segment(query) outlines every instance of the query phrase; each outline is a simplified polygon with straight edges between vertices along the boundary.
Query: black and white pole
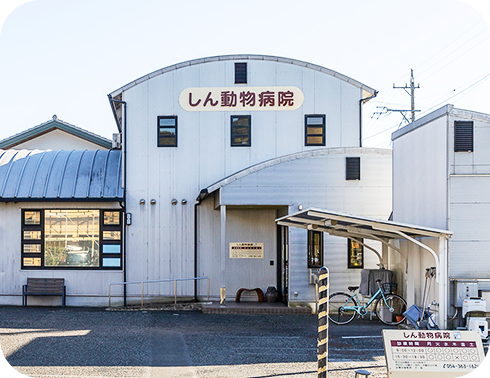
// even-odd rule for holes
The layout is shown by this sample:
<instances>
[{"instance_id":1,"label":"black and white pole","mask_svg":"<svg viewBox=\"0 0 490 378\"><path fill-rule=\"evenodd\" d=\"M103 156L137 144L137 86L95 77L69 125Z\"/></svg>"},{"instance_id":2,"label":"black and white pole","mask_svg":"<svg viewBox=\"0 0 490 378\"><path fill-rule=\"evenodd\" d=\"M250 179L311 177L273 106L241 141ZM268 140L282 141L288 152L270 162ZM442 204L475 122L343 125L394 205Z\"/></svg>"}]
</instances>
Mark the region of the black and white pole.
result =
<instances>
[{"instance_id":1,"label":"black and white pole","mask_svg":"<svg viewBox=\"0 0 490 378\"><path fill-rule=\"evenodd\" d=\"M319 300L318 305L318 319L319 323L318 332L318 378L326 378L328 375L328 329L329 325L328 316L329 288L329 271L327 267L323 267L319 270L318 295Z\"/></svg>"}]
</instances>

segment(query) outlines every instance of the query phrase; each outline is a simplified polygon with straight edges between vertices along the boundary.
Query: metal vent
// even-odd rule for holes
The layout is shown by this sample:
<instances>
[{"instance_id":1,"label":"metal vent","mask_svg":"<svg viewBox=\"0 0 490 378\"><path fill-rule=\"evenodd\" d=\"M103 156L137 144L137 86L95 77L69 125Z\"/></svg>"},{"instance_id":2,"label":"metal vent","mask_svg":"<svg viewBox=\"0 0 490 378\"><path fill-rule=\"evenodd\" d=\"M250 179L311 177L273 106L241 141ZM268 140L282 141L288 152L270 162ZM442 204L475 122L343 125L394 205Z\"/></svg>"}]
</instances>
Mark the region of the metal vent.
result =
<instances>
[{"instance_id":1,"label":"metal vent","mask_svg":"<svg viewBox=\"0 0 490 378\"><path fill-rule=\"evenodd\" d=\"M235 84L247 84L247 63L235 63Z\"/></svg>"},{"instance_id":2,"label":"metal vent","mask_svg":"<svg viewBox=\"0 0 490 378\"><path fill-rule=\"evenodd\" d=\"M473 152L473 121L455 121L454 126L454 152Z\"/></svg>"},{"instance_id":3,"label":"metal vent","mask_svg":"<svg viewBox=\"0 0 490 378\"><path fill-rule=\"evenodd\" d=\"M346 157L346 180L360 180L360 157Z\"/></svg>"}]
</instances>

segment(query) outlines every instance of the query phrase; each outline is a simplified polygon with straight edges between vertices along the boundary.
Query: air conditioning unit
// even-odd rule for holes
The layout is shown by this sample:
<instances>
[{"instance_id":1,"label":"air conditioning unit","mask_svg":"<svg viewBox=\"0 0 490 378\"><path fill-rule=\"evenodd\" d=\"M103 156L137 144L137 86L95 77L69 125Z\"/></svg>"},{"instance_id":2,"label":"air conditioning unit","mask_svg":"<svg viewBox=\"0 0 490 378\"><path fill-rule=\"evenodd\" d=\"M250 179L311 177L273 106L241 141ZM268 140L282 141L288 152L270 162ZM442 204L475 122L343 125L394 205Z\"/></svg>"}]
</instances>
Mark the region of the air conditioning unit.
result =
<instances>
[{"instance_id":1,"label":"air conditioning unit","mask_svg":"<svg viewBox=\"0 0 490 378\"><path fill-rule=\"evenodd\" d=\"M122 134L120 133L114 133L112 137L112 149L121 149L122 147L122 141L121 143L122 138Z\"/></svg>"}]
</instances>

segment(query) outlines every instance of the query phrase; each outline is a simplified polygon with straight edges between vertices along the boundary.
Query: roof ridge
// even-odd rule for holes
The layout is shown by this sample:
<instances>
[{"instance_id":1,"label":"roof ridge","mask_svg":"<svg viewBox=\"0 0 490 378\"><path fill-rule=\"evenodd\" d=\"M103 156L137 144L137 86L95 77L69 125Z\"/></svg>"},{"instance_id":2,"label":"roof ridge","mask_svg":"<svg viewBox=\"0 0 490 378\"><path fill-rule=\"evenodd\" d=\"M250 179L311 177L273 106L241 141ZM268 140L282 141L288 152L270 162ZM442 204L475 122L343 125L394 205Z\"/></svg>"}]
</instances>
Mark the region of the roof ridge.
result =
<instances>
[{"instance_id":1,"label":"roof ridge","mask_svg":"<svg viewBox=\"0 0 490 378\"><path fill-rule=\"evenodd\" d=\"M113 142L109 139L93 132L59 119L56 115L53 115L52 119L22 131L4 139L0 140L0 148L11 145L15 146L31 139L35 138L45 132L49 132L50 130L45 128L52 124L53 128L70 133L78 137L93 142L109 149Z\"/></svg>"}]
</instances>

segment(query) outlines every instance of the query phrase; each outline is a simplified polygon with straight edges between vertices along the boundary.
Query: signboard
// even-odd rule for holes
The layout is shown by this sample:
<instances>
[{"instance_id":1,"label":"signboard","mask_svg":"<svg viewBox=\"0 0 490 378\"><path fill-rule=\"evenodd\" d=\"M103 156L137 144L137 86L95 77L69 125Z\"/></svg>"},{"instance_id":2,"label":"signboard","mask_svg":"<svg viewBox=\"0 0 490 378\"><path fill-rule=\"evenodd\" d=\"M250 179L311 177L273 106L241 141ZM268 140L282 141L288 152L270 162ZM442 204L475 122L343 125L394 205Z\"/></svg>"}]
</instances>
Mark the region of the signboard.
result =
<instances>
[{"instance_id":1,"label":"signboard","mask_svg":"<svg viewBox=\"0 0 490 378\"><path fill-rule=\"evenodd\" d=\"M473 331L462 331L442 330L438 331L428 330L383 330L383 337L388 374L388 378L404 378L415 377L420 378L459 377L472 371L478 367L485 357L480 334Z\"/></svg>"},{"instance_id":2,"label":"signboard","mask_svg":"<svg viewBox=\"0 0 490 378\"><path fill-rule=\"evenodd\" d=\"M243 242L239 243L235 242L229 244L230 254L230 258L264 258L264 243L252 243L254 242L246 243L248 242L243 243Z\"/></svg>"},{"instance_id":3,"label":"signboard","mask_svg":"<svg viewBox=\"0 0 490 378\"><path fill-rule=\"evenodd\" d=\"M180 94L179 99L179 103L182 108L187 111L271 111L296 110L303 104L304 96L302 92L298 87L291 86L279 87L230 87L188 88L183 90Z\"/></svg>"}]
</instances>

